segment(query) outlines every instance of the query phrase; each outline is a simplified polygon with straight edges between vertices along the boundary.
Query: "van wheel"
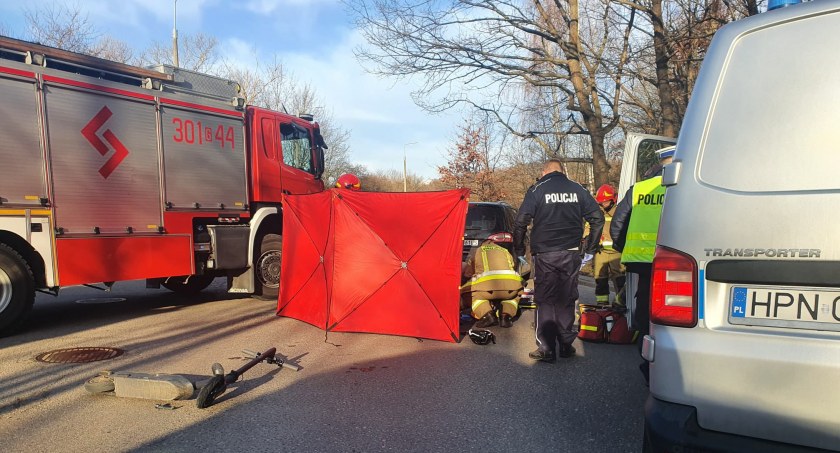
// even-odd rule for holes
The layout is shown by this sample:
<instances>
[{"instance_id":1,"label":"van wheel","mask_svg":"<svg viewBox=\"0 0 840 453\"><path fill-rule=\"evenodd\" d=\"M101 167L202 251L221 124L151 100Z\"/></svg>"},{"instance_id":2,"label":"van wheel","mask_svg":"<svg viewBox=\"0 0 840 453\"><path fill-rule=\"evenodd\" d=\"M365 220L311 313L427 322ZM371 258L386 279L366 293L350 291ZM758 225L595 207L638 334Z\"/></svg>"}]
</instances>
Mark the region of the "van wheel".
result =
<instances>
[{"instance_id":1,"label":"van wheel","mask_svg":"<svg viewBox=\"0 0 840 453\"><path fill-rule=\"evenodd\" d=\"M165 280L160 284L171 291L181 295L193 295L198 293L208 287L214 280L216 276L204 274L206 275L199 275L171 277Z\"/></svg>"},{"instance_id":2,"label":"van wheel","mask_svg":"<svg viewBox=\"0 0 840 453\"><path fill-rule=\"evenodd\" d=\"M264 234L260 241L259 254L256 258L254 265L255 275L255 297L264 300L277 300L279 294L280 280L280 274L282 259L282 236L277 234Z\"/></svg>"},{"instance_id":3,"label":"van wheel","mask_svg":"<svg viewBox=\"0 0 840 453\"><path fill-rule=\"evenodd\" d=\"M0 244L0 336L8 335L15 332L21 327L31 311L34 301L35 294L33 273L27 263L19 253L4 244Z\"/></svg>"}]
</instances>

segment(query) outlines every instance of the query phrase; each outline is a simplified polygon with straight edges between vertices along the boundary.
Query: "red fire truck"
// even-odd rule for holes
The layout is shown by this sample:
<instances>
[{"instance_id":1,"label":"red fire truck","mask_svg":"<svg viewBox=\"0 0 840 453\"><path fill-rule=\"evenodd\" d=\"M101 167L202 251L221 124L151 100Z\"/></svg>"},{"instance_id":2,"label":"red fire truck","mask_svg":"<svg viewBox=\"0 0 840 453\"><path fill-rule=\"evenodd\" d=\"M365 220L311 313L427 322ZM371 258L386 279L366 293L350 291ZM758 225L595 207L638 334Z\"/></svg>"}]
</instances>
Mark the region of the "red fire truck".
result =
<instances>
[{"instance_id":1,"label":"red fire truck","mask_svg":"<svg viewBox=\"0 0 840 453\"><path fill-rule=\"evenodd\" d=\"M165 287L179 293L194 293L207 287L215 277L227 277L229 291L276 299L279 287L282 223L282 195L323 191L324 141L311 115L295 116L245 105L236 82L167 66L144 69L0 36L0 285L0 335L18 329L30 312L36 291L57 294L59 287L100 283L109 288L116 281L146 279L148 287Z\"/></svg>"}]
</instances>

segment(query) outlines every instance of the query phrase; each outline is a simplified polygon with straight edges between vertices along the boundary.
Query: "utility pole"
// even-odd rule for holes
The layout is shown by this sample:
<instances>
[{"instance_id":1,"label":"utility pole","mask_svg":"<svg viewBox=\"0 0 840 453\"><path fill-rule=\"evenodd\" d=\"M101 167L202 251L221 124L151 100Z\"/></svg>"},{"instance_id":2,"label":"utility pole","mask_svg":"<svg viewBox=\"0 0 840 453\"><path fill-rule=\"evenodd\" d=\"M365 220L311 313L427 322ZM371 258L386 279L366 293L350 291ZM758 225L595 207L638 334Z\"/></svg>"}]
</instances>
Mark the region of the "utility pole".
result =
<instances>
[{"instance_id":1,"label":"utility pole","mask_svg":"<svg viewBox=\"0 0 840 453\"><path fill-rule=\"evenodd\" d=\"M173 0L174 7L173 20L173 30L172 34L173 44L172 52L173 60L173 64L176 68L179 67L178 45L177 28L177 0Z\"/></svg>"},{"instance_id":2,"label":"utility pole","mask_svg":"<svg viewBox=\"0 0 840 453\"><path fill-rule=\"evenodd\" d=\"M412 142L404 144L404 192L407 192L407 165L406 148L407 146L417 144L417 142Z\"/></svg>"}]
</instances>

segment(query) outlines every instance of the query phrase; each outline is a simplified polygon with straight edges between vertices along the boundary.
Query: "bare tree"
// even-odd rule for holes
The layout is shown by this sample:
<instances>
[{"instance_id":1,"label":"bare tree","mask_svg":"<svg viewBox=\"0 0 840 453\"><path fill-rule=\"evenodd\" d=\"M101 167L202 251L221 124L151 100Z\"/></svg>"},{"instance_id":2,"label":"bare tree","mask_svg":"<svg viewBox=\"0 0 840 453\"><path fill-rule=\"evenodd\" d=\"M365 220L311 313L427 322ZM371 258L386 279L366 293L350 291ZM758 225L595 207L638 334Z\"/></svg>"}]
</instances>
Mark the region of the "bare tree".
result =
<instances>
[{"instance_id":1,"label":"bare tree","mask_svg":"<svg viewBox=\"0 0 840 453\"><path fill-rule=\"evenodd\" d=\"M328 146L325 152L325 169L323 178L327 185L332 185L342 173L360 173L365 168L351 163L349 153L350 132L338 125L330 111L311 85L299 83L291 73L285 68L277 56L267 65L259 63L260 59L252 58L256 63L250 68L240 66L229 61L222 62L218 72L221 76L236 81L240 84L243 96L249 104L298 115L304 113L312 114L321 127L321 131Z\"/></svg>"},{"instance_id":2,"label":"bare tree","mask_svg":"<svg viewBox=\"0 0 840 453\"><path fill-rule=\"evenodd\" d=\"M137 64L133 49L125 42L106 35L97 41L90 50L91 55L118 62L128 64Z\"/></svg>"},{"instance_id":3,"label":"bare tree","mask_svg":"<svg viewBox=\"0 0 840 453\"><path fill-rule=\"evenodd\" d=\"M100 36L98 32L89 20L88 15L83 13L77 4L64 4L55 2L38 9L30 7L24 8L24 15L26 24L25 39L41 44L70 51L89 54L93 46Z\"/></svg>"},{"instance_id":4,"label":"bare tree","mask_svg":"<svg viewBox=\"0 0 840 453\"><path fill-rule=\"evenodd\" d=\"M102 35L93 25L77 4L67 4L53 3L38 9L26 8L24 12L26 27L24 39L45 45L65 50L82 53L124 63L134 64L133 51L127 43L107 35Z\"/></svg>"},{"instance_id":5,"label":"bare tree","mask_svg":"<svg viewBox=\"0 0 840 453\"><path fill-rule=\"evenodd\" d=\"M414 94L414 101L431 112L463 104L491 115L512 134L524 138L531 137L550 155L564 152L558 140L568 134L588 135L597 181L604 181L609 170L604 148L604 136L618 124L617 98L622 81L623 63L610 66L603 64L603 55L622 51L614 46L616 40L611 28L606 26L613 12L613 6L604 0L454 0L450 2L414 2L407 0L348 0L371 49L357 49L357 57L370 65L374 73L401 78L422 76L424 83ZM534 123L528 118L541 117L543 134L529 134ZM534 93L527 101L522 99L527 92Z\"/></svg>"},{"instance_id":6,"label":"bare tree","mask_svg":"<svg viewBox=\"0 0 840 453\"><path fill-rule=\"evenodd\" d=\"M627 17L632 17L633 12L638 11L642 17L635 28L639 33L630 72L635 79L624 85L624 100L629 109L625 114L633 119L634 128L676 138L690 95L699 74L699 68L714 35L719 28L729 22L757 13L761 2L754 0L743 0L732 2L721 0L613 0L629 8Z\"/></svg>"},{"instance_id":7,"label":"bare tree","mask_svg":"<svg viewBox=\"0 0 840 453\"><path fill-rule=\"evenodd\" d=\"M404 180L402 171L393 170L382 170L370 173L359 173L362 180L362 191L389 192L403 192L404 188ZM412 173L407 173L405 182L408 191L413 192L436 190L441 190L441 188L425 182L422 177Z\"/></svg>"},{"instance_id":8,"label":"bare tree","mask_svg":"<svg viewBox=\"0 0 840 453\"><path fill-rule=\"evenodd\" d=\"M179 35L179 67L198 72L211 73L219 59L217 50L218 42L217 37L201 33L193 35ZM173 64L171 43L156 41L139 55L138 62L143 65Z\"/></svg>"}]
</instances>

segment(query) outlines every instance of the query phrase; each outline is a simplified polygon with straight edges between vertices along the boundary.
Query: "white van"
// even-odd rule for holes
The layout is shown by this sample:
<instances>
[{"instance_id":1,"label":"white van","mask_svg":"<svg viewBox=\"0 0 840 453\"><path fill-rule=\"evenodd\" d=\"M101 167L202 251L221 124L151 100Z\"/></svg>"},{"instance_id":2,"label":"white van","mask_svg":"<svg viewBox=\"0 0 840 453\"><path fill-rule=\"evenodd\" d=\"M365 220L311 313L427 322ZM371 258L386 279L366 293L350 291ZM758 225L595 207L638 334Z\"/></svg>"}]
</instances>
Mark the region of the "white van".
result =
<instances>
[{"instance_id":1,"label":"white van","mask_svg":"<svg viewBox=\"0 0 840 453\"><path fill-rule=\"evenodd\" d=\"M673 163L665 168L663 183L667 188L653 266L650 334L644 338L643 356L650 362L650 396L645 407L645 451L800 451L804 448L840 449L840 1L826 0L790 6L729 24L717 33L705 59L682 126Z\"/></svg>"}]
</instances>

